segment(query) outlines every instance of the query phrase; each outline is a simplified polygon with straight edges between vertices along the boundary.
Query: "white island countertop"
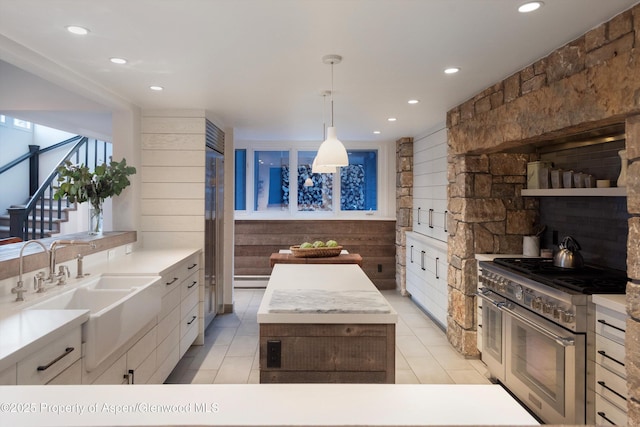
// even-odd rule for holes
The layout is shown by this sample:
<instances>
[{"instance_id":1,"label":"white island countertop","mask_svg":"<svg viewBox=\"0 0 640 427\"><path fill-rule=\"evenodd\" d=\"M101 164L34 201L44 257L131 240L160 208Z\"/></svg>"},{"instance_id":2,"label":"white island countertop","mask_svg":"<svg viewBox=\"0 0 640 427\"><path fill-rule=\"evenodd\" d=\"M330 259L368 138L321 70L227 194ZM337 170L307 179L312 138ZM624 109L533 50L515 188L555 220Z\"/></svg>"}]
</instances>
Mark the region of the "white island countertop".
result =
<instances>
[{"instance_id":1,"label":"white island countertop","mask_svg":"<svg viewBox=\"0 0 640 427\"><path fill-rule=\"evenodd\" d=\"M310 323L327 324L360 323L389 324L397 322L397 314L360 267L354 264L275 264L257 315L258 323Z\"/></svg>"},{"instance_id":2,"label":"white island countertop","mask_svg":"<svg viewBox=\"0 0 640 427\"><path fill-rule=\"evenodd\" d=\"M164 426L168 425L229 426L355 426L500 425L538 425L539 423L499 385L371 384L189 384L178 385L94 386L18 386L0 387L0 401L9 407L34 402L33 410L20 412L8 411L3 415L3 422L12 426Z\"/></svg>"}]
</instances>

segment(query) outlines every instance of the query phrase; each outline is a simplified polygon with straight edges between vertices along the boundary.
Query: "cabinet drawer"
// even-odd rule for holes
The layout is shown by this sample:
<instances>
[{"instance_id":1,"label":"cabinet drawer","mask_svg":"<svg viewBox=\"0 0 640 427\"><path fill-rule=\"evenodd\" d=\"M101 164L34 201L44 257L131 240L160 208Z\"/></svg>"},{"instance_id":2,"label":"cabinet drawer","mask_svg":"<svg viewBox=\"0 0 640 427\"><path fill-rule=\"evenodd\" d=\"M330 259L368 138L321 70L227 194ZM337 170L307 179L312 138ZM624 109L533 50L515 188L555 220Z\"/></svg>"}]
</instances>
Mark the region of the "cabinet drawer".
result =
<instances>
[{"instance_id":1,"label":"cabinet drawer","mask_svg":"<svg viewBox=\"0 0 640 427\"><path fill-rule=\"evenodd\" d=\"M0 385L16 385L17 377L17 369L16 365L13 365L0 372Z\"/></svg>"},{"instance_id":2,"label":"cabinet drawer","mask_svg":"<svg viewBox=\"0 0 640 427\"><path fill-rule=\"evenodd\" d=\"M614 425L623 426L627 424L627 416L626 412L620 409L598 394L595 395L595 405L596 409L595 420L596 425Z\"/></svg>"},{"instance_id":3,"label":"cabinet drawer","mask_svg":"<svg viewBox=\"0 0 640 427\"><path fill-rule=\"evenodd\" d=\"M158 323L157 330L157 342L159 343L163 341L169 335L171 331L179 325L180 321L180 307L175 307L171 312Z\"/></svg>"},{"instance_id":4,"label":"cabinet drawer","mask_svg":"<svg viewBox=\"0 0 640 427\"><path fill-rule=\"evenodd\" d=\"M194 321L188 328L185 333L180 340L180 357L182 357L193 343L197 337L198 333L197 321Z\"/></svg>"},{"instance_id":5,"label":"cabinet drawer","mask_svg":"<svg viewBox=\"0 0 640 427\"><path fill-rule=\"evenodd\" d=\"M170 292L179 287L179 286L182 281L186 276L182 276L180 267L179 266L162 275L162 279L160 285L163 289L162 291L165 295Z\"/></svg>"},{"instance_id":6,"label":"cabinet drawer","mask_svg":"<svg viewBox=\"0 0 640 427\"><path fill-rule=\"evenodd\" d=\"M627 404L627 385L625 379L615 374L598 364L596 364L596 378L595 391L602 396L626 412Z\"/></svg>"},{"instance_id":7,"label":"cabinet drawer","mask_svg":"<svg viewBox=\"0 0 640 427\"><path fill-rule=\"evenodd\" d=\"M34 352L32 356L17 364L17 383L26 385L45 384L48 382L76 361L80 359L81 353L81 328L78 327L59 339Z\"/></svg>"},{"instance_id":8,"label":"cabinet drawer","mask_svg":"<svg viewBox=\"0 0 640 427\"><path fill-rule=\"evenodd\" d=\"M197 330L197 325L198 305L196 301L189 311L187 311L181 320L180 329L180 337L182 337L191 329L195 327Z\"/></svg>"},{"instance_id":9,"label":"cabinet drawer","mask_svg":"<svg viewBox=\"0 0 640 427\"><path fill-rule=\"evenodd\" d=\"M595 361L599 364L626 379L625 356L625 349L623 345L596 334L596 344Z\"/></svg>"},{"instance_id":10,"label":"cabinet drawer","mask_svg":"<svg viewBox=\"0 0 640 427\"><path fill-rule=\"evenodd\" d=\"M626 322L627 315L602 306L598 305L596 307L596 316L595 329L597 334L624 345L625 338Z\"/></svg>"},{"instance_id":11,"label":"cabinet drawer","mask_svg":"<svg viewBox=\"0 0 640 427\"><path fill-rule=\"evenodd\" d=\"M127 369L137 369L140 364L155 350L157 343L157 328L154 327L131 347L127 353Z\"/></svg>"},{"instance_id":12,"label":"cabinet drawer","mask_svg":"<svg viewBox=\"0 0 640 427\"><path fill-rule=\"evenodd\" d=\"M195 254L186 260L181 263L179 267L180 274L182 279L188 277L199 270L200 255L199 253Z\"/></svg>"},{"instance_id":13,"label":"cabinet drawer","mask_svg":"<svg viewBox=\"0 0 640 427\"><path fill-rule=\"evenodd\" d=\"M184 318L188 312L191 312L193 306L198 304L199 298L199 293L194 289L192 289L192 292L186 296L184 300L182 300L181 305L181 318L185 319Z\"/></svg>"},{"instance_id":14,"label":"cabinet drawer","mask_svg":"<svg viewBox=\"0 0 640 427\"><path fill-rule=\"evenodd\" d=\"M69 367L46 384L51 385L77 385L81 384L82 380L82 360L78 360Z\"/></svg>"},{"instance_id":15,"label":"cabinet drawer","mask_svg":"<svg viewBox=\"0 0 640 427\"><path fill-rule=\"evenodd\" d=\"M154 349L148 357L137 366L134 370L133 379L132 377L133 384L147 384L150 380L156 369L156 350Z\"/></svg>"},{"instance_id":16,"label":"cabinet drawer","mask_svg":"<svg viewBox=\"0 0 640 427\"><path fill-rule=\"evenodd\" d=\"M185 299L190 293L195 292L198 288L199 276L199 272L197 271L192 274L187 279L182 282L181 287L181 299Z\"/></svg>"},{"instance_id":17,"label":"cabinet drawer","mask_svg":"<svg viewBox=\"0 0 640 427\"><path fill-rule=\"evenodd\" d=\"M127 374L126 363L126 354L119 358L97 378L93 382L93 384L106 385L113 385L126 384L128 380Z\"/></svg>"},{"instance_id":18,"label":"cabinet drawer","mask_svg":"<svg viewBox=\"0 0 640 427\"><path fill-rule=\"evenodd\" d=\"M179 348L177 344L164 361L160 362L158 358L159 364L158 368L149 381L149 383L156 384L162 384L173 370L179 361Z\"/></svg>"},{"instance_id":19,"label":"cabinet drawer","mask_svg":"<svg viewBox=\"0 0 640 427\"><path fill-rule=\"evenodd\" d=\"M165 295L162 298L160 311L158 315L158 319L162 319L170 313L174 308L180 304L180 294L181 290L177 285L175 288Z\"/></svg>"},{"instance_id":20,"label":"cabinet drawer","mask_svg":"<svg viewBox=\"0 0 640 427\"><path fill-rule=\"evenodd\" d=\"M165 339L159 343L156 350L157 356L157 363L159 367L168 356L174 348L178 348L179 344L180 336L180 326L176 323L173 329L169 333Z\"/></svg>"}]
</instances>

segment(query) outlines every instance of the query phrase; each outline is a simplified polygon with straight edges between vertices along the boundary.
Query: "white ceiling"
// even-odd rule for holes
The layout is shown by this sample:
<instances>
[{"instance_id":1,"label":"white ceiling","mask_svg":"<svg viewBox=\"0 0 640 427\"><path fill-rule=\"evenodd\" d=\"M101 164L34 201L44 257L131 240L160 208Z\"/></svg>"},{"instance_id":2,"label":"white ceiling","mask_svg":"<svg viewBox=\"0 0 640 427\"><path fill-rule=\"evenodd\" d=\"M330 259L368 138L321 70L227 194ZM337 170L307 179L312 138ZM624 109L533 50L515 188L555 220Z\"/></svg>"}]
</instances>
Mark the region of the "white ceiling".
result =
<instances>
[{"instance_id":1,"label":"white ceiling","mask_svg":"<svg viewBox=\"0 0 640 427\"><path fill-rule=\"evenodd\" d=\"M527 14L517 13L518 0L0 0L0 59L83 95L110 108L114 98L147 109L183 108L205 109L227 127L233 127L236 140L321 140L324 102L320 92L331 88L331 67L321 61L325 54L342 54L343 62L334 66L335 125L340 139L348 141L380 140L389 142L404 136L418 136L446 119L446 111L632 6L639 0L547 0L540 10ZM88 36L74 36L65 31L66 25L82 25L92 30ZM114 56L127 58L129 63L121 67L107 61ZM462 67L458 75L443 75L446 66ZM160 93L148 90L149 85L161 85L166 89ZM47 70L64 70L51 79ZM419 105L407 105L410 98L420 99ZM394 124L386 120L391 116L398 118ZM0 109L12 110L0 101Z\"/></svg>"}]
</instances>

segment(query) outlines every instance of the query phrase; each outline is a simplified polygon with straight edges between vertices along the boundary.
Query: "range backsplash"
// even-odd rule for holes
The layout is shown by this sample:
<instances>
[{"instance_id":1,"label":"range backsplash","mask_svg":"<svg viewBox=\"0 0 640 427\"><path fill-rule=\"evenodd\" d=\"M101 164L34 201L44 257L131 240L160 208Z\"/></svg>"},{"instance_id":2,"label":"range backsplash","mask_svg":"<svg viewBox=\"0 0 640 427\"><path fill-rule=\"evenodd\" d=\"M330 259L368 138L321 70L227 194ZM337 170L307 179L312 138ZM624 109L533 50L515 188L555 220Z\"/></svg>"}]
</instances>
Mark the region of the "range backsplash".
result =
<instances>
[{"instance_id":1,"label":"range backsplash","mask_svg":"<svg viewBox=\"0 0 640 427\"><path fill-rule=\"evenodd\" d=\"M574 236L582 247L582 254L587 262L622 270L626 270L626 261L628 225L629 216L625 197L540 197L540 222L548 227L541 241L541 248L553 248L553 230L557 230L559 240L568 235ZM614 187L620 171L620 159L617 152L625 148L625 141L613 142L544 154L540 159L554 162L554 167L593 174L597 179L610 179Z\"/></svg>"}]
</instances>

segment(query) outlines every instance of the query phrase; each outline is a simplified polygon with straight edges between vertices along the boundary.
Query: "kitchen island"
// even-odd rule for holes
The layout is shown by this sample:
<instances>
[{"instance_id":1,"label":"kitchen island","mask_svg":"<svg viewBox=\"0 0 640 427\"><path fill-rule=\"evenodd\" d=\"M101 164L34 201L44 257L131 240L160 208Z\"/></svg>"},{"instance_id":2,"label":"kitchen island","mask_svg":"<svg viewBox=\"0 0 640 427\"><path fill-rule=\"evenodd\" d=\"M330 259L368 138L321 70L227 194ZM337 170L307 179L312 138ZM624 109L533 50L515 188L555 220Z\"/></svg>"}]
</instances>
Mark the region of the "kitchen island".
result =
<instances>
[{"instance_id":1,"label":"kitchen island","mask_svg":"<svg viewBox=\"0 0 640 427\"><path fill-rule=\"evenodd\" d=\"M395 326L398 315L358 265L352 264L275 264L257 315L260 331L260 383L267 383L395 383Z\"/></svg>"}]
</instances>

